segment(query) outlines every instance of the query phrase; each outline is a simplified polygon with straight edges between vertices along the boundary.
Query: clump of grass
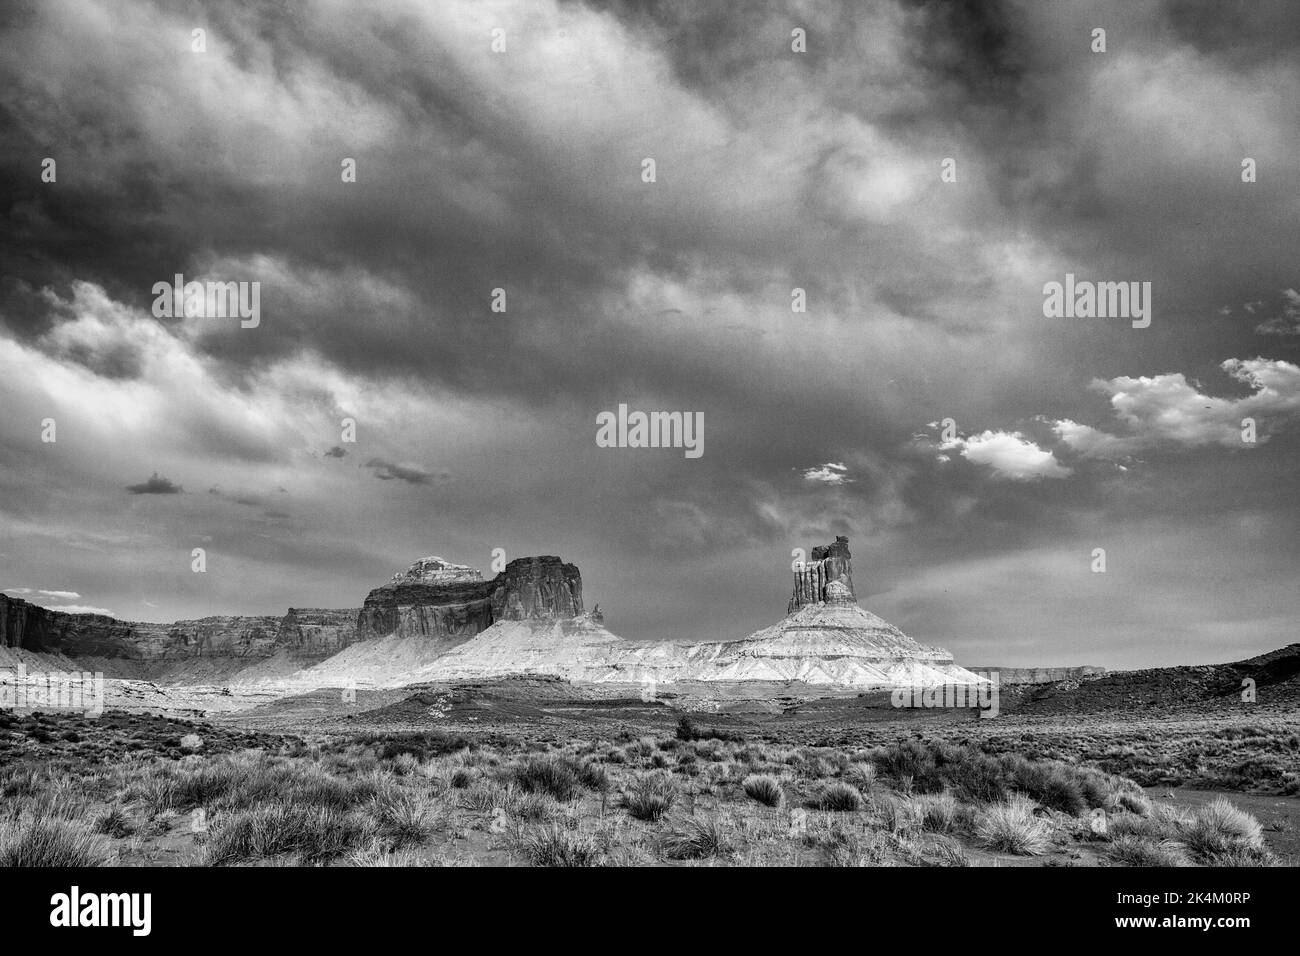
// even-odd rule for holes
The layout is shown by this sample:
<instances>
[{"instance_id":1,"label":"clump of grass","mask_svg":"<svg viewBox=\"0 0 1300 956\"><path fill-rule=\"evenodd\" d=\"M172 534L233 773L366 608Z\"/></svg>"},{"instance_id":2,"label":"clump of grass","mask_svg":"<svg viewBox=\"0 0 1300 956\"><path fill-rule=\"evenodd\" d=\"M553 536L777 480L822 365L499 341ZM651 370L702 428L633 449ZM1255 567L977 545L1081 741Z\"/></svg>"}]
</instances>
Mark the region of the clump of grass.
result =
<instances>
[{"instance_id":1,"label":"clump of grass","mask_svg":"<svg viewBox=\"0 0 1300 956\"><path fill-rule=\"evenodd\" d=\"M514 798L513 793L509 787L487 782L482 782L474 787L464 792L459 801L462 807L479 812L491 811L509 806Z\"/></svg>"},{"instance_id":2,"label":"clump of grass","mask_svg":"<svg viewBox=\"0 0 1300 956\"><path fill-rule=\"evenodd\" d=\"M607 792L611 787L611 781L607 770L599 764L590 760L585 760L577 767L577 777L580 785L598 793Z\"/></svg>"},{"instance_id":3,"label":"clump of grass","mask_svg":"<svg viewBox=\"0 0 1300 956\"><path fill-rule=\"evenodd\" d=\"M877 777L877 771L874 763L862 762L853 762L845 773L847 781L855 786L862 792L868 792L874 787Z\"/></svg>"},{"instance_id":4,"label":"clump of grass","mask_svg":"<svg viewBox=\"0 0 1300 956\"><path fill-rule=\"evenodd\" d=\"M918 811L918 804L912 799L887 795L882 798L873 798L873 808L879 816L881 825L888 833L895 835L905 835L921 828L921 821Z\"/></svg>"},{"instance_id":5,"label":"clump of grass","mask_svg":"<svg viewBox=\"0 0 1300 956\"><path fill-rule=\"evenodd\" d=\"M837 812L853 812L860 809L863 801L860 792L850 784L842 781L834 781L821 788L810 801L810 806L819 810Z\"/></svg>"},{"instance_id":6,"label":"clump of grass","mask_svg":"<svg viewBox=\"0 0 1300 956\"><path fill-rule=\"evenodd\" d=\"M1206 805L1195 809L1190 820L1182 828L1182 838L1192 852L1207 862L1216 862L1216 858L1226 854L1261 854L1264 850L1262 826L1253 816L1241 810L1221 796Z\"/></svg>"},{"instance_id":7,"label":"clump of grass","mask_svg":"<svg viewBox=\"0 0 1300 956\"><path fill-rule=\"evenodd\" d=\"M379 759L392 760L403 754L410 754L422 760L432 756L440 756L470 748L470 742L461 735L433 731L394 734L378 732L358 734L345 741L340 741L336 746L342 747L352 743L374 748Z\"/></svg>"},{"instance_id":8,"label":"clump of grass","mask_svg":"<svg viewBox=\"0 0 1300 956\"><path fill-rule=\"evenodd\" d=\"M1132 866L1176 867L1190 865L1185 846L1175 840L1157 840L1133 834L1122 834L1111 841L1108 850L1110 856L1117 862Z\"/></svg>"},{"instance_id":9,"label":"clump of grass","mask_svg":"<svg viewBox=\"0 0 1300 956\"><path fill-rule=\"evenodd\" d=\"M662 818L672 807L676 794L675 787L671 776L663 774L649 774L639 778L623 796L623 804L633 817L640 820L654 822Z\"/></svg>"},{"instance_id":10,"label":"clump of grass","mask_svg":"<svg viewBox=\"0 0 1300 956\"><path fill-rule=\"evenodd\" d=\"M737 733L726 731L716 728L705 729L701 727L688 715L683 715L679 720L675 733L676 740L684 741L717 740L724 742L744 743L744 737Z\"/></svg>"},{"instance_id":11,"label":"clump of grass","mask_svg":"<svg viewBox=\"0 0 1300 956\"><path fill-rule=\"evenodd\" d=\"M990 806L981 813L976 822L976 838L982 845L992 850L1020 855L1036 856L1045 853L1050 845L1048 824L1034 815L1036 804L1032 799L1022 794L1013 794L1005 800Z\"/></svg>"},{"instance_id":12,"label":"clump of grass","mask_svg":"<svg viewBox=\"0 0 1300 956\"><path fill-rule=\"evenodd\" d=\"M724 826L717 817L690 817L675 827L662 841L662 852L666 858L676 860L714 858L728 855L732 850L732 844Z\"/></svg>"},{"instance_id":13,"label":"clump of grass","mask_svg":"<svg viewBox=\"0 0 1300 956\"><path fill-rule=\"evenodd\" d=\"M896 845L894 838L878 831L854 832L837 825L821 833L810 834L804 839L805 844L822 851L827 865L834 867L872 867L892 864L896 862L893 851Z\"/></svg>"},{"instance_id":14,"label":"clump of grass","mask_svg":"<svg viewBox=\"0 0 1300 956\"><path fill-rule=\"evenodd\" d=\"M577 796L580 786L577 762L571 758L552 755L548 756L533 756L509 769L509 778L524 793L545 793L562 802L566 802Z\"/></svg>"},{"instance_id":15,"label":"clump of grass","mask_svg":"<svg viewBox=\"0 0 1300 956\"><path fill-rule=\"evenodd\" d=\"M423 843L434 829L434 808L423 795L407 790L393 790L376 796L369 805L380 834L391 839L397 847Z\"/></svg>"},{"instance_id":16,"label":"clump of grass","mask_svg":"<svg viewBox=\"0 0 1300 956\"><path fill-rule=\"evenodd\" d=\"M130 819L120 806L115 805L96 817L93 826L95 832L115 838L124 838L129 836L136 830Z\"/></svg>"},{"instance_id":17,"label":"clump of grass","mask_svg":"<svg viewBox=\"0 0 1300 956\"><path fill-rule=\"evenodd\" d=\"M448 785L454 789L466 789L470 787L476 778L474 771L468 768L460 767L453 771L448 779Z\"/></svg>"},{"instance_id":18,"label":"clump of grass","mask_svg":"<svg viewBox=\"0 0 1300 956\"><path fill-rule=\"evenodd\" d=\"M767 774L755 774L745 777L742 786L745 794L752 799L768 807L778 807L782 804L784 795L782 785L777 777Z\"/></svg>"},{"instance_id":19,"label":"clump of grass","mask_svg":"<svg viewBox=\"0 0 1300 956\"><path fill-rule=\"evenodd\" d=\"M968 867L972 865L970 858L962 846L955 840L950 837L941 837L936 839L935 850L939 866L949 867Z\"/></svg>"},{"instance_id":20,"label":"clump of grass","mask_svg":"<svg viewBox=\"0 0 1300 956\"><path fill-rule=\"evenodd\" d=\"M520 820L532 822L542 822L552 820L559 815L560 806L549 794L541 793L518 794L510 805L510 813Z\"/></svg>"},{"instance_id":21,"label":"clump of grass","mask_svg":"<svg viewBox=\"0 0 1300 956\"><path fill-rule=\"evenodd\" d=\"M956 799L949 791L939 794L930 794L918 795L911 798L914 808L914 812L923 830L940 833L945 833L952 830L957 815L958 805Z\"/></svg>"},{"instance_id":22,"label":"clump of grass","mask_svg":"<svg viewBox=\"0 0 1300 956\"><path fill-rule=\"evenodd\" d=\"M205 864L213 866L296 853L304 863L324 862L354 848L373 834L373 828L355 813L346 813L329 807L274 804L263 804L251 808L222 813L211 824L205 846Z\"/></svg>"},{"instance_id":23,"label":"clump of grass","mask_svg":"<svg viewBox=\"0 0 1300 956\"><path fill-rule=\"evenodd\" d=\"M105 861L101 846L88 825L56 818L24 818L0 823L0 868L37 868L90 867L103 865Z\"/></svg>"},{"instance_id":24,"label":"clump of grass","mask_svg":"<svg viewBox=\"0 0 1300 956\"><path fill-rule=\"evenodd\" d=\"M533 866L554 867L589 867L598 865L601 858L601 851L597 842L591 837L580 832L567 830L556 825L535 832L525 837L521 843L522 854Z\"/></svg>"}]
</instances>

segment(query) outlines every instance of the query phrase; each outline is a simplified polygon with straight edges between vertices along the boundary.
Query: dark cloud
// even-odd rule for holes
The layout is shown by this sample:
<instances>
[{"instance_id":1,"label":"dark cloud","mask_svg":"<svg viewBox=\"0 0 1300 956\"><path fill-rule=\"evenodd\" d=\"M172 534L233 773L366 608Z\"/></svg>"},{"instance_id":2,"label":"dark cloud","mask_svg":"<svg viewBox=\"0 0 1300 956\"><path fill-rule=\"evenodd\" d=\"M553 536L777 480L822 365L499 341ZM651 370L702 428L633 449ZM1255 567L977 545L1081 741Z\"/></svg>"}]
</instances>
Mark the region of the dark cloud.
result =
<instances>
[{"instance_id":1,"label":"dark cloud","mask_svg":"<svg viewBox=\"0 0 1300 956\"><path fill-rule=\"evenodd\" d=\"M431 483L435 477L444 478L445 474L436 475L416 465L395 463L378 458L372 458L366 462L364 467L373 469L376 477L382 480L400 480L410 484L422 485Z\"/></svg>"},{"instance_id":2,"label":"dark cloud","mask_svg":"<svg viewBox=\"0 0 1300 956\"><path fill-rule=\"evenodd\" d=\"M1037 663L1084 654L1051 606L1078 598L1071 555L1141 528L1145 577L1116 575L1112 604L1132 614L1097 641L1132 664L1161 652L1143 645L1143 584L1264 649L1274 625L1245 621L1260 593L1258 547L1293 572L1295 442L1289 400L1269 394L1206 414L1202 398L1246 399L1220 368L1226 358L1296 361L1286 290L1300 287L1292 252L1300 198L1295 6L1269 2L1250 18L1217 15L1214 3L781 3L599 2L440 11L390 3L329 7L310 17L222 0L205 5L211 48L201 59L185 50L189 16L149 0L127 0L102 17L70 2L17 6L0 27L0 173L12 191L0 215L0 399L10 409L0 485L0 528L25 580L70 581L59 561L76 563L104 601L127 606L145 539L164 568L176 543L207 533L242 566L211 591L177 591L173 617L362 599L371 585L423 553L485 564L488 545L574 559L630 637L743 635L784 607L786 554L842 533L852 536L866 591L922 638L961 650L969 639L941 586L951 576L981 639L1022 629L1031 602L1035 647L983 655L988 663ZM1154 283L1153 326L1043 319L1041 287L1072 273ZM261 325L151 317L152 285L174 276L262 281ZM595 415L619 405L703 412L706 454L594 447ZM185 515L120 518L110 495L137 477L140 460L172 474L204 474L214 494L176 500ZM318 529L289 541L268 531L269 489L294 483L294 511ZM1189 579L1176 556L1191 541L1217 541L1224 570ZM1264 443L1248 454L1227 446L1232 414L1258 407ZM372 494L371 478L439 488L438 521L421 511L424 494ZM343 417L358 420L357 469L311 467L348 453L337 443ZM493 58L483 40L492 17L507 25L510 54ZM58 418L58 456L34 442L30 422ZM1052 572L1018 603L1006 582L1038 567ZM957 420L946 463L929 422ZM1220 436L1209 444L1176 440L1182 426ZM1259 182L1240 182L1241 157L1259 159ZM58 183L40 182L39 159L58 158ZM789 51L791 27L808 29L808 54ZM1088 51L1093 26L1108 28L1108 53ZM358 158L358 182L339 181L343 156ZM942 158L957 159L958 183L938 181ZM658 159L658 182L639 181L643 157ZM791 312L791 288L807 291L808 312ZM489 310L494 288L508 293L505 313Z\"/></svg>"},{"instance_id":3,"label":"dark cloud","mask_svg":"<svg viewBox=\"0 0 1300 956\"><path fill-rule=\"evenodd\" d=\"M171 494L178 494L183 493L183 488L155 472L148 480L138 484L127 486L126 490L132 494L137 495L146 494L150 495Z\"/></svg>"}]
</instances>

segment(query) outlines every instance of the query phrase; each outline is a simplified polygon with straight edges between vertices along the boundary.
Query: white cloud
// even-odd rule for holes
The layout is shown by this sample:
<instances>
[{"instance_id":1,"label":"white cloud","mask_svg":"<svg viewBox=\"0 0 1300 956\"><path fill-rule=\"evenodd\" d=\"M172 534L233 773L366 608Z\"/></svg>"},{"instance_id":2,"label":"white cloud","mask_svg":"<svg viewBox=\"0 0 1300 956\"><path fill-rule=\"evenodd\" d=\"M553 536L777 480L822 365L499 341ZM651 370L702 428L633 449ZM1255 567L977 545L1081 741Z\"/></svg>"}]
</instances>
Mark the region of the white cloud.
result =
<instances>
[{"instance_id":1,"label":"white cloud","mask_svg":"<svg viewBox=\"0 0 1300 956\"><path fill-rule=\"evenodd\" d=\"M842 463L829 462L824 464L804 469L802 473L805 480L834 485L839 485L852 482L854 479L849 478L847 466Z\"/></svg>"},{"instance_id":2,"label":"white cloud","mask_svg":"<svg viewBox=\"0 0 1300 956\"><path fill-rule=\"evenodd\" d=\"M4 589L4 593L39 600L76 601L82 596L78 593L70 591L23 588L14 588Z\"/></svg>"},{"instance_id":3,"label":"white cloud","mask_svg":"<svg viewBox=\"0 0 1300 956\"><path fill-rule=\"evenodd\" d=\"M1300 293L1293 289L1289 288L1281 291L1285 301L1281 313L1256 326L1255 331L1260 334L1287 335L1300 335Z\"/></svg>"},{"instance_id":4,"label":"white cloud","mask_svg":"<svg viewBox=\"0 0 1300 956\"><path fill-rule=\"evenodd\" d=\"M1107 380L1095 380L1090 387L1108 395L1117 417L1132 433L1120 437L1064 418L1053 423L1053 427L1067 447L1087 457L1110 458L1121 457L1165 442L1193 448L1214 444L1236 448L1242 447L1242 419L1256 419L1259 443L1269 440L1265 429L1300 420L1300 366L1285 361L1259 358L1251 359L1229 359L1220 365L1229 376L1252 387L1253 394L1236 400L1208 395L1179 373L1134 378L1125 376Z\"/></svg>"},{"instance_id":5,"label":"white cloud","mask_svg":"<svg viewBox=\"0 0 1300 956\"><path fill-rule=\"evenodd\" d=\"M1030 481L1042 478L1064 478L1072 473L1071 469L1060 464L1051 451L1045 450L1018 432L986 430L980 434L966 438L959 438L941 447L960 449L960 454L973 463L990 467L996 476L1013 480Z\"/></svg>"},{"instance_id":6,"label":"white cloud","mask_svg":"<svg viewBox=\"0 0 1300 956\"><path fill-rule=\"evenodd\" d=\"M93 614L114 617L116 616L111 609L82 605L49 605L48 610L70 614Z\"/></svg>"}]
</instances>

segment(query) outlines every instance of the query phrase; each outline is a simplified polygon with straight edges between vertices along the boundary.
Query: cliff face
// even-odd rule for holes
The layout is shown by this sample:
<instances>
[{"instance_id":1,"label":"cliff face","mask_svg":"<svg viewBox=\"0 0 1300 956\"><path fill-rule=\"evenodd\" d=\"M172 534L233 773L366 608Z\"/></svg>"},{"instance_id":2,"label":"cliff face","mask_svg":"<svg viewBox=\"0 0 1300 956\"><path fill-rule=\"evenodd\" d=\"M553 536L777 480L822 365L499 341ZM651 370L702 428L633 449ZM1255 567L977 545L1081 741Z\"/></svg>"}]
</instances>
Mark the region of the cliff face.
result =
<instances>
[{"instance_id":1,"label":"cliff face","mask_svg":"<svg viewBox=\"0 0 1300 956\"><path fill-rule=\"evenodd\" d=\"M848 548L848 537L838 536L832 545L813 547L810 559L794 571L795 580L793 592L787 607L787 615L804 606L824 602L828 585L839 580L845 585L851 598L856 601L852 578L851 555Z\"/></svg>"},{"instance_id":2,"label":"cliff face","mask_svg":"<svg viewBox=\"0 0 1300 956\"><path fill-rule=\"evenodd\" d=\"M446 567L459 568L461 572L439 583L428 583L428 563L442 559L427 558L368 595L358 618L358 637L413 636L446 640L449 646L469 638L502 620L555 620L575 617L583 612L580 573L575 565L563 563L557 556L517 558L492 580L473 579L479 572L445 563L436 573L444 575Z\"/></svg>"},{"instance_id":3,"label":"cliff face","mask_svg":"<svg viewBox=\"0 0 1300 956\"><path fill-rule=\"evenodd\" d=\"M306 657L327 656L356 639L356 610L291 610L284 616L217 616L171 623L126 622L102 615L65 613L51 610L0 594L0 645L37 652L60 653L71 658L86 657L113 658L149 662L168 662L197 657L266 658L283 649Z\"/></svg>"},{"instance_id":4,"label":"cliff face","mask_svg":"<svg viewBox=\"0 0 1300 956\"><path fill-rule=\"evenodd\" d=\"M1106 668L1097 666L1085 665L1079 666L1022 668L1018 667L991 667L971 668L981 673L997 673L1000 681L1003 685L1022 684L1054 683L1073 680L1086 680L1106 676Z\"/></svg>"},{"instance_id":5,"label":"cliff face","mask_svg":"<svg viewBox=\"0 0 1300 956\"><path fill-rule=\"evenodd\" d=\"M290 609L280 623L276 642L278 646L289 650L297 657L311 657L323 659L337 652L357 640L357 627L358 609Z\"/></svg>"}]
</instances>

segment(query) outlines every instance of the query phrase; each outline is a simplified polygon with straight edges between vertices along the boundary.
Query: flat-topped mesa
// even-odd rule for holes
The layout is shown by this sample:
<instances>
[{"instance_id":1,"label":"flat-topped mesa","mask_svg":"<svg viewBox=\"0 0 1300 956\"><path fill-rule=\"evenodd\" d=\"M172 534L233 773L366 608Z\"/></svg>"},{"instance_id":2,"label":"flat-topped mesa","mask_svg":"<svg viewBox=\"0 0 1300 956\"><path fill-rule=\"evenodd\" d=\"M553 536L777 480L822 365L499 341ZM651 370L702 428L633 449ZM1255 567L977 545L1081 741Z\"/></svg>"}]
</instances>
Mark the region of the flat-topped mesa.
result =
<instances>
[{"instance_id":1,"label":"flat-topped mesa","mask_svg":"<svg viewBox=\"0 0 1300 956\"><path fill-rule=\"evenodd\" d=\"M583 613L581 578L578 568L552 555L514 559L495 578L485 581L477 570L434 558L424 558L405 572L397 574L390 583L369 593L358 618L358 632L361 637L414 636L446 640L451 646L477 634L501 620L557 620L574 618Z\"/></svg>"},{"instance_id":2,"label":"flat-topped mesa","mask_svg":"<svg viewBox=\"0 0 1300 956\"><path fill-rule=\"evenodd\" d=\"M826 602L833 599L837 602L856 602L856 595L853 586L851 556L848 546L848 537L838 535L833 544L815 547L812 551L810 560L799 565L794 572L794 589L787 607L787 615L806 605ZM828 598L827 587L836 582L842 583L847 590L847 598L842 590L838 590Z\"/></svg>"},{"instance_id":3,"label":"flat-topped mesa","mask_svg":"<svg viewBox=\"0 0 1300 956\"><path fill-rule=\"evenodd\" d=\"M480 571L469 566L451 563L438 556L430 556L418 560L405 571L396 573L389 582L393 585L409 583L434 584L436 585L484 581Z\"/></svg>"}]
</instances>

